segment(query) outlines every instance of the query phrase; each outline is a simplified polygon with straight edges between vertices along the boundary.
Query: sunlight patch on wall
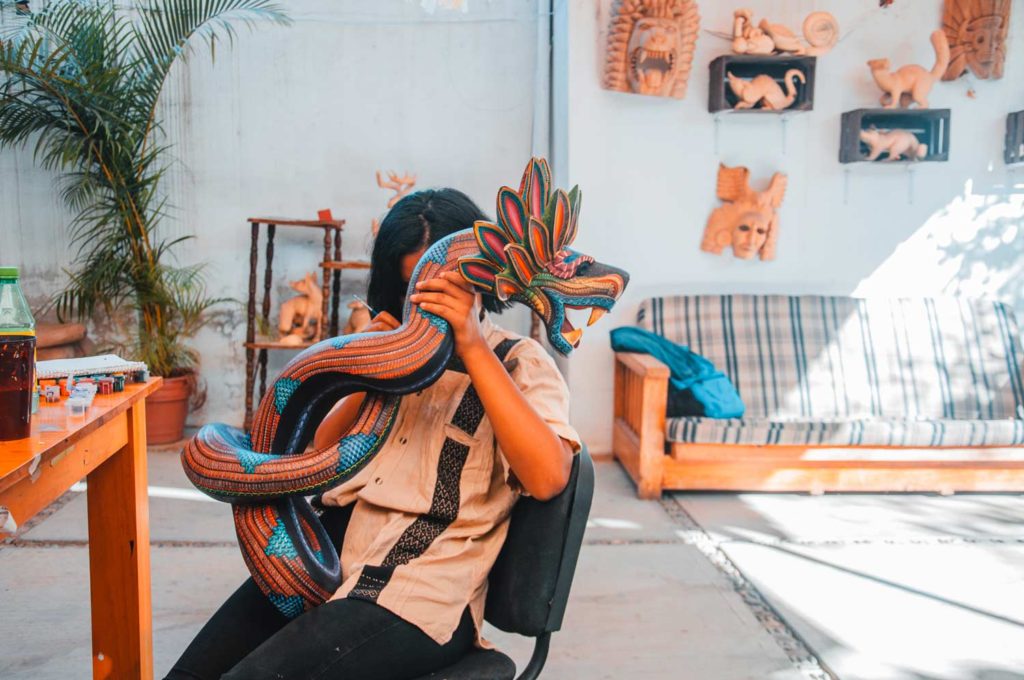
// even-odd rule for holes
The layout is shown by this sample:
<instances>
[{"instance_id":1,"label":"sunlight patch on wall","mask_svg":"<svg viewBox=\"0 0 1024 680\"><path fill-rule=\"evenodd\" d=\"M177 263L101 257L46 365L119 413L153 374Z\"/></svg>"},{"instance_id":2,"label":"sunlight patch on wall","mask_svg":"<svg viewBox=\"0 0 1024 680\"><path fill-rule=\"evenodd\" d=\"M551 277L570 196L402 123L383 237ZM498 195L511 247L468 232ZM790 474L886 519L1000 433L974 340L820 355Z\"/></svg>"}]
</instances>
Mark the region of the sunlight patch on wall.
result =
<instances>
[{"instance_id":1,"label":"sunlight patch on wall","mask_svg":"<svg viewBox=\"0 0 1024 680\"><path fill-rule=\"evenodd\" d=\"M943 208L931 215L921 228L900 244L876 270L860 281L852 295L859 296L885 295L912 296L953 295L1002 299L1019 309L1024 308L1024 288L1020 284L1024 268L1024 240L1021 236L1021 224L1024 219L1024 186L994 187L990 193L976 192L973 180L966 180L963 192Z\"/></svg>"}]
</instances>

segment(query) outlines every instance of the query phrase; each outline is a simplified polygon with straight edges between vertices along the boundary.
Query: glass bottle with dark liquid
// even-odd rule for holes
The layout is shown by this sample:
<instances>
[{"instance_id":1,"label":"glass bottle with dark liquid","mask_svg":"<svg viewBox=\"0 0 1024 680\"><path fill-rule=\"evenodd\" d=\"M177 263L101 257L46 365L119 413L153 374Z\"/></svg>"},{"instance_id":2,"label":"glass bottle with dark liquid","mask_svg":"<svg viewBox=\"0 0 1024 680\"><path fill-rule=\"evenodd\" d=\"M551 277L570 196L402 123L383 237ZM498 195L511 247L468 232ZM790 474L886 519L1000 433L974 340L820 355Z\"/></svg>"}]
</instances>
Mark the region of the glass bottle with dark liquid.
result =
<instances>
[{"instance_id":1,"label":"glass bottle with dark liquid","mask_svg":"<svg viewBox=\"0 0 1024 680\"><path fill-rule=\"evenodd\" d=\"M18 271L16 267L0 267L0 442L28 437L30 433L32 392L34 387L35 350L36 343L34 319L18 283Z\"/></svg>"}]
</instances>

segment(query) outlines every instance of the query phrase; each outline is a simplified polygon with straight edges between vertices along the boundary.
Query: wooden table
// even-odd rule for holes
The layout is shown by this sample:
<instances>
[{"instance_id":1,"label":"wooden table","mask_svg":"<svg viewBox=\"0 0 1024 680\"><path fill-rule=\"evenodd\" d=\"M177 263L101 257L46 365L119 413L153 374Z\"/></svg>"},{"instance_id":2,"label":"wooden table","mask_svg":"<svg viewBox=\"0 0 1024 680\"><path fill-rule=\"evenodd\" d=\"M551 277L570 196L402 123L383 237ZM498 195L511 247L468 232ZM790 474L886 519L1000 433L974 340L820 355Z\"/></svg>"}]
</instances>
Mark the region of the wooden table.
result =
<instances>
[{"instance_id":1,"label":"wooden table","mask_svg":"<svg viewBox=\"0 0 1024 680\"><path fill-rule=\"evenodd\" d=\"M18 524L23 524L59 497L76 482L87 476L93 675L95 679L131 679L152 680L153 672L145 397L160 386L162 378L152 378L146 383L127 384L124 393L97 396L85 417L66 417L64 401L54 404L41 403L39 412L33 416L31 434L28 438L0 443L0 506L5 506Z\"/></svg>"}]
</instances>

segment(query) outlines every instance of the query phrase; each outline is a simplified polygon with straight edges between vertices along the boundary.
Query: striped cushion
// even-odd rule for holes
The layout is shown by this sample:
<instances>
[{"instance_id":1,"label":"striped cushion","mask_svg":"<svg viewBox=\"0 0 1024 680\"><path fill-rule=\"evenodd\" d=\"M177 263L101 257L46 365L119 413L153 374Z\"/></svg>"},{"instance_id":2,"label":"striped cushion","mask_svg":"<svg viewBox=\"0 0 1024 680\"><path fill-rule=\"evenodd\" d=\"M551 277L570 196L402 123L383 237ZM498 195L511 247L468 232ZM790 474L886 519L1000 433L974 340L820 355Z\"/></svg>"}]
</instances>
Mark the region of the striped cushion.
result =
<instances>
[{"instance_id":1,"label":"striped cushion","mask_svg":"<svg viewBox=\"0 0 1024 680\"><path fill-rule=\"evenodd\" d=\"M700 441L721 441L723 437L751 437L751 443L765 443L769 421L800 421L819 424L832 434L799 434L801 424L792 424L793 438L829 436L846 442L853 422L881 418L896 422L893 438L929 442L931 424L907 424L906 420L983 421L1016 418L1022 415L1021 346L1014 314L1001 303L950 298L912 299L736 295L732 296L677 296L644 300L638 313L638 325L685 345L711 360L734 381L746 405L752 433L736 435L727 423L699 423ZM887 425L877 425L878 438L889 440ZM1015 438L1017 423L1007 423ZM967 433L968 438L985 436Z\"/></svg>"},{"instance_id":2,"label":"striped cushion","mask_svg":"<svg viewBox=\"0 0 1024 680\"><path fill-rule=\"evenodd\" d=\"M921 420L876 419L858 420L831 419L782 421L758 418L738 420L721 420L702 418L674 418L667 421L667 439L672 442L765 445L837 445L929 447L1015 446L1024 444L1024 420L1016 419L986 420L955 420L943 419Z\"/></svg>"}]
</instances>

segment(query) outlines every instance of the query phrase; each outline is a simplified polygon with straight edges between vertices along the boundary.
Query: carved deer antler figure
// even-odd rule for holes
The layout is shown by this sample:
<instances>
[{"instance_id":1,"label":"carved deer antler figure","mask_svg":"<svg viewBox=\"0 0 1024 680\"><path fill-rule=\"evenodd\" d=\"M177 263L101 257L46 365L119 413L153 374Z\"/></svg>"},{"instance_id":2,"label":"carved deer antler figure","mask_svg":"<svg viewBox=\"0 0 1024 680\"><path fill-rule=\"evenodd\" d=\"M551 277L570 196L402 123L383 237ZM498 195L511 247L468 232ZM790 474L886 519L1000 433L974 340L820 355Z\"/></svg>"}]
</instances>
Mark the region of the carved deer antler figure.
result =
<instances>
[{"instance_id":1,"label":"carved deer antler figure","mask_svg":"<svg viewBox=\"0 0 1024 680\"><path fill-rule=\"evenodd\" d=\"M399 177L396 172L388 171L389 181L384 181L379 170L376 173L377 183L381 188L392 189L397 194L388 201L387 207L391 208L415 186L417 180L417 176L408 174Z\"/></svg>"},{"instance_id":2,"label":"carved deer antler figure","mask_svg":"<svg viewBox=\"0 0 1024 680\"><path fill-rule=\"evenodd\" d=\"M399 177L395 171L388 171L388 179L386 182L381 175L381 171L377 170L376 173L377 182L379 187L392 190L396 193L387 203L388 209L392 208L395 204L409 193L415 185L418 177L407 173ZM379 231L380 223L378 219L373 219L371 225L374 238Z\"/></svg>"},{"instance_id":3,"label":"carved deer antler figure","mask_svg":"<svg viewBox=\"0 0 1024 680\"><path fill-rule=\"evenodd\" d=\"M773 175L766 190L759 192L753 190L749 183L750 170L745 167L729 167L720 163L717 184L717 195L725 204L716 208L708 219L701 247L704 251L720 255L726 247L732 247L734 256L741 259L751 259L758 254L761 260L774 260L778 229L778 210L783 200L787 183L787 175L778 172Z\"/></svg>"}]
</instances>

